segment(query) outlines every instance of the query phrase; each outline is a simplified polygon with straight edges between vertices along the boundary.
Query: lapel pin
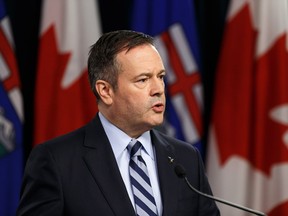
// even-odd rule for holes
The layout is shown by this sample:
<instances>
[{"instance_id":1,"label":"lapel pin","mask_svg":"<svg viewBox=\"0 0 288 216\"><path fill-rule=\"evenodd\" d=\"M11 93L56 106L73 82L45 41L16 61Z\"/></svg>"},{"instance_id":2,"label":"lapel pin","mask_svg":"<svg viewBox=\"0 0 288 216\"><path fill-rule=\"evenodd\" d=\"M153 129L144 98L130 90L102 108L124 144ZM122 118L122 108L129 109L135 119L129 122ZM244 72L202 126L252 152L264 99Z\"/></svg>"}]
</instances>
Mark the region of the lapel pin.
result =
<instances>
[{"instance_id":1,"label":"lapel pin","mask_svg":"<svg viewBox=\"0 0 288 216\"><path fill-rule=\"evenodd\" d=\"M173 158L169 156L168 155L169 163L173 164L172 163L174 162L174 158Z\"/></svg>"}]
</instances>

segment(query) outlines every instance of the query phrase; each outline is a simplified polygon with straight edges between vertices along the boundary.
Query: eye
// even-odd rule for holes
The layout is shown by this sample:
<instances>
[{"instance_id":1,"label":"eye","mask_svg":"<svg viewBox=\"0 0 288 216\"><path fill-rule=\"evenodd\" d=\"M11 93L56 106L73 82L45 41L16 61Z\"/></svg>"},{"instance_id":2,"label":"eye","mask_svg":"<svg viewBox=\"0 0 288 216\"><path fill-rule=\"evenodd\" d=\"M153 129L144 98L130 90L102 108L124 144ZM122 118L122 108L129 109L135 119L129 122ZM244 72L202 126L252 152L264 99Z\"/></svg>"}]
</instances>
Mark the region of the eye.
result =
<instances>
[{"instance_id":1,"label":"eye","mask_svg":"<svg viewBox=\"0 0 288 216\"><path fill-rule=\"evenodd\" d=\"M136 82L144 83L148 81L148 78L143 78L141 79L140 79Z\"/></svg>"},{"instance_id":2,"label":"eye","mask_svg":"<svg viewBox=\"0 0 288 216\"><path fill-rule=\"evenodd\" d=\"M160 79L164 80L165 74L160 74L159 77Z\"/></svg>"},{"instance_id":3,"label":"eye","mask_svg":"<svg viewBox=\"0 0 288 216\"><path fill-rule=\"evenodd\" d=\"M150 77L146 76L140 76L142 77L138 77L138 79L136 79L135 83L138 88L142 89L147 86L147 85L149 82Z\"/></svg>"}]
</instances>

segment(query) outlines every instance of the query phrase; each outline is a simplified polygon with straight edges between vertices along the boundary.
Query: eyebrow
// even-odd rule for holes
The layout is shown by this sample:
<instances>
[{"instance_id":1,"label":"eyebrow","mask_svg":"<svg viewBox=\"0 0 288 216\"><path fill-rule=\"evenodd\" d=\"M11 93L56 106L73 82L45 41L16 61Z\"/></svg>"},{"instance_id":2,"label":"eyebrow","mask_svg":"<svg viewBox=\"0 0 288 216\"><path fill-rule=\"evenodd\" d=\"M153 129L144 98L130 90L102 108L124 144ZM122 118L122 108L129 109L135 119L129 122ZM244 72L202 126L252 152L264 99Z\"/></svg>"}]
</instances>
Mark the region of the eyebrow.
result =
<instances>
[{"instance_id":1,"label":"eyebrow","mask_svg":"<svg viewBox=\"0 0 288 216\"><path fill-rule=\"evenodd\" d=\"M154 73L151 72L144 72L140 74L135 77L148 76L152 76L150 75ZM160 71L156 74L158 75L164 73L166 74L166 72L164 69Z\"/></svg>"},{"instance_id":2,"label":"eyebrow","mask_svg":"<svg viewBox=\"0 0 288 216\"><path fill-rule=\"evenodd\" d=\"M153 73L151 72L143 72L138 75L133 77L132 80L136 80L142 77L147 77L149 78L153 76ZM161 69L156 75L157 76L162 75L166 75L166 71L165 69Z\"/></svg>"}]
</instances>

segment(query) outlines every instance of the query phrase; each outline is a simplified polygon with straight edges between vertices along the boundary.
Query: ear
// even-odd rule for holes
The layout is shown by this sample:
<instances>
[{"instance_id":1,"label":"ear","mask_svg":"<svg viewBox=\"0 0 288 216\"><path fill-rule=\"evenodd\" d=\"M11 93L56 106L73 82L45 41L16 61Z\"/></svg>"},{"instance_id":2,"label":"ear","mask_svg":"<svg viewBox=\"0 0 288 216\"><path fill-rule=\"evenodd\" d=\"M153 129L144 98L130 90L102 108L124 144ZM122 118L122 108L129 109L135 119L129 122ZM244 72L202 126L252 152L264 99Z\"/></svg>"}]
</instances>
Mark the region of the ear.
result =
<instances>
[{"instance_id":1,"label":"ear","mask_svg":"<svg viewBox=\"0 0 288 216\"><path fill-rule=\"evenodd\" d=\"M113 101L113 97L112 99L113 93L113 89L111 85L107 82L103 80L97 80L95 84L96 91L97 91L103 103L107 105L111 105Z\"/></svg>"}]
</instances>

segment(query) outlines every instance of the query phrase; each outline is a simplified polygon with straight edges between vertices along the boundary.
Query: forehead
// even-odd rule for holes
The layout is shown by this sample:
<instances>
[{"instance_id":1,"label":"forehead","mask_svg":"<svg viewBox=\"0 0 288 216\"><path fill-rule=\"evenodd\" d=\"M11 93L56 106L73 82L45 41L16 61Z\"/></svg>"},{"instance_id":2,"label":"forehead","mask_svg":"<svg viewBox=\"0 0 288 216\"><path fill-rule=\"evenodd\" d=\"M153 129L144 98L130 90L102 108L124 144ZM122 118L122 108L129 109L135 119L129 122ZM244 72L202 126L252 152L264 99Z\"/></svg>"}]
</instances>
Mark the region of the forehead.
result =
<instances>
[{"instance_id":1,"label":"forehead","mask_svg":"<svg viewBox=\"0 0 288 216\"><path fill-rule=\"evenodd\" d=\"M154 67L161 67L161 69L164 69L163 65L162 60L158 52L154 46L150 44L145 44L133 48L128 51L126 50L121 51L117 56L117 62L123 67L140 67L138 68L145 67L149 67L147 66Z\"/></svg>"}]
</instances>

